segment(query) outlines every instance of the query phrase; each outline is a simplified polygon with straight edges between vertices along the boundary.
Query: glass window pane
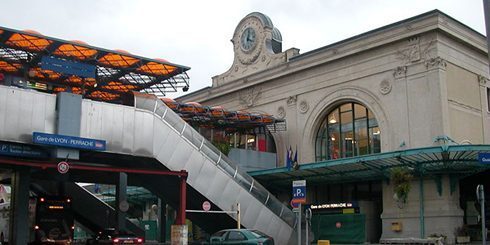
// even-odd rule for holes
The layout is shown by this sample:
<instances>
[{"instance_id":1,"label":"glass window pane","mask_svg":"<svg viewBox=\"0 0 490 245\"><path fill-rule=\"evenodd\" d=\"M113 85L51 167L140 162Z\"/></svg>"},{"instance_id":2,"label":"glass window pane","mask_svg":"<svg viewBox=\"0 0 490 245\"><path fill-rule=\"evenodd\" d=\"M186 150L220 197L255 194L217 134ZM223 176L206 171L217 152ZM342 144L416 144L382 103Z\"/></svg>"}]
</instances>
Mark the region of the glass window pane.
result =
<instances>
[{"instance_id":1,"label":"glass window pane","mask_svg":"<svg viewBox=\"0 0 490 245\"><path fill-rule=\"evenodd\" d=\"M328 128L328 150L329 156L328 154L328 159L336 159L340 158L340 144L341 140L340 139L340 135L339 124L330 124Z\"/></svg>"},{"instance_id":2,"label":"glass window pane","mask_svg":"<svg viewBox=\"0 0 490 245\"><path fill-rule=\"evenodd\" d=\"M340 112L344 112L351 111L352 109L352 103L347 103L340 106Z\"/></svg>"},{"instance_id":3,"label":"glass window pane","mask_svg":"<svg viewBox=\"0 0 490 245\"><path fill-rule=\"evenodd\" d=\"M321 126L319 132L317 136L316 145L316 161L320 161L325 160L326 153L327 147L326 149L325 145L327 141L327 133L326 122L324 122Z\"/></svg>"},{"instance_id":4,"label":"glass window pane","mask_svg":"<svg viewBox=\"0 0 490 245\"><path fill-rule=\"evenodd\" d=\"M369 154L368 136L367 119L363 118L365 119L359 119L355 121L355 133L356 131L355 138L355 151L356 155L362 155Z\"/></svg>"},{"instance_id":5,"label":"glass window pane","mask_svg":"<svg viewBox=\"0 0 490 245\"><path fill-rule=\"evenodd\" d=\"M367 117L366 116L366 108L363 106L359 104L354 104L354 111L355 117L356 119L361 118Z\"/></svg>"},{"instance_id":6,"label":"glass window pane","mask_svg":"<svg viewBox=\"0 0 490 245\"><path fill-rule=\"evenodd\" d=\"M348 129L345 130L352 130L352 125L347 125L351 123L353 119L352 114L352 112L343 112L345 113L341 113L341 120L342 126L342 130L343 132L345 127L351 127Z\"/></svg>"},{"instance_id":7,"label":"glass window pane","mask_svg":"<svg viewBox=\"0 0 490 245\"><path fill-rule=\"evenodd\" d=\"M353 147L353 132L351 131L347 131L349 132L342 132L342 153L343 157L350 157L354 156Z\"/></svg>"},{"instance_id":8,"label":"glass window pane","mask_svg":"<svg viewBox=\"0 0 490 245\"><path fill-rule=\"evenodd\" d=\"M380 130L378 127L374 127L369 129L370 135L370 145L371 153L379 153L380 151Z\"/></svg>"}]
</instances>

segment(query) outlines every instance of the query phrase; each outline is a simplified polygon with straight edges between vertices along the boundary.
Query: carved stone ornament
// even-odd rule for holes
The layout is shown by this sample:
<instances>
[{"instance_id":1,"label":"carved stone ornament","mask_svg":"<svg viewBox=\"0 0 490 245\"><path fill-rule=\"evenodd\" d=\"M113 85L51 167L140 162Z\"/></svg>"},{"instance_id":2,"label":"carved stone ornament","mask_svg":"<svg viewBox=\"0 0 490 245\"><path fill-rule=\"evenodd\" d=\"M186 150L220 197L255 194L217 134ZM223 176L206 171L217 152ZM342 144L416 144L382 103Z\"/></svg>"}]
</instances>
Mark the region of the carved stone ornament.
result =
<instances>
[{"instance_id":1,"label":"carved stone ornament","mask_svg":"<svg viewBox=\"0 0 490 245\"><path fill-rule=\"evenodd\" d=\"M290 106L295 105L297 101L297 95L293 95L295 96L289 96L287 100L287 105Z\"/></svg>"},{"instance_id":2,"label":"carved stone ornament","mask_svg":"<svg viewBox=\"0 0 490 245\"><path fill-rule=\"evenodd\" d=\"M406 76L407 70L407 66L400 66L396 68L395 69L393 73L393 76L396 78L401 78Z\"/></svg>"},{"instance_id":3,"label":"carved stone ornament","mask_svg":"<svg viewBox=\"0 0 490 245\"><path fill-rule=\"evenodd\" d=\"M445 60L440 57L435 57L437 58L433 58L426 60L425 64L427 69L437 68L442 69L446 69L447 64Z\"/></svg>"},{"instance_id":4,"label":"carved stone ornament","mask_svg":"<svg viewBox=\"0 0 490 245\"><path fill-rule=\"evenodd\" d=\"M379 90L381 94L385 95L390 93L392 89L392 85L388 79L384 79L384 80L380 82L379 86Z\"/></svg>"},{"instance_id":5,"label":"carved stone ornament","mask_svg":"<svg viewBox=\"0 0 490 245\"><path fill-rule=\"evenodd\" d=\"M486 84L488 80L487 78L481 75L478 76L479 84L483 86L486 85Z\"/></svg>"},{"instance_id":6,"label":"carved stone ornament","mask_svg":"<svg viewBox=\"0 0 490 245\"><path fill-rule=\"evenodd\" d=\"M284 107L280 106L277 110L277 114L278 118L283 119L284 119L286 115L286 111L285 111Z\"/></svg>"},{"instance_id":7,"label":"carved stone ornament","mask_svg":"<svg viewBox=\"0 0 490 245\"><path fill-rule=\"evenodd\" d=\"M300 113L304 114L305 113L309 110L309 106L307 102L307 101L304 100L300 102L298 108Z\"/></svg>"},{"instance_id":8,"label":"carved stone ornament","mask_svg":"<svg viewBox=\"0 0 490 245\"><path fill-rule=\"evenodd\" d=\"M430 55L431 51L435 48L435 40L430 40L423 49L420 44L420 37L412 37L408 39L408 47L406 47L401 50L397 50L397 59L401 60L403 65L409 65L421 61L430 59Z\"/></svg>"},{"instance_id":9,"label":"carved stone ornament","mask_svg":"<svg viewBox=\"0 0 490 245\"><path fill-rule=\"evenodd\" d=\"M244 91L239 94L239 98L240 104L247 106L245 107L250 107L254 106L257 101L260 97L261 96L261 92L259 88L251 87L253 88L248 89Z\"/></svg>"}]
</instances>

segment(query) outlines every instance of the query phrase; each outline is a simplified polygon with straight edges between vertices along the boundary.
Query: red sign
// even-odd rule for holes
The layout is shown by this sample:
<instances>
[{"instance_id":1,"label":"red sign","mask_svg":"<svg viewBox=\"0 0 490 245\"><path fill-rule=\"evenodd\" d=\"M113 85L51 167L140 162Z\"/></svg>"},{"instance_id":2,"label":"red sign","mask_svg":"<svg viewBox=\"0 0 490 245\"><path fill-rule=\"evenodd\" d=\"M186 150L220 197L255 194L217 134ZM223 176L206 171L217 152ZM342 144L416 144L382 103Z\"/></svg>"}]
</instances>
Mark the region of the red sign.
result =
<instances>
[{"instance_id":1,"label":"red sign","mask_svg":"<svg viewBox=\"0 0 490 245\"><path fill-rule=\"evenodd\" d=\"M63 174L67 173L69 169L69 165L68 162L62 161L63 162L59 162L57 166L57 169L59 173Z\"/></svg>"},{"instance_id":2,"label":"red sign","mask_svg":"<svg viewBox=\"0 0 490 245\"><path fill-rule=\"evenodd\" d=\"M298 208L300 203L303 204L304 204L303 200L297 199L293 199L295 198L291 199L290 204L292 208Z\"/></svg>"},{"instance_id":3,"label":"red sign","mask_svg":"<svg viewBox=\"0 0 490 245\"><path fill-rule=\"evenodd\" d=\"M207 212L208 211L211 209L211 205L210 202L206 201L204 201L202 205L203 210Z\"/></svg>"}]
</instances>

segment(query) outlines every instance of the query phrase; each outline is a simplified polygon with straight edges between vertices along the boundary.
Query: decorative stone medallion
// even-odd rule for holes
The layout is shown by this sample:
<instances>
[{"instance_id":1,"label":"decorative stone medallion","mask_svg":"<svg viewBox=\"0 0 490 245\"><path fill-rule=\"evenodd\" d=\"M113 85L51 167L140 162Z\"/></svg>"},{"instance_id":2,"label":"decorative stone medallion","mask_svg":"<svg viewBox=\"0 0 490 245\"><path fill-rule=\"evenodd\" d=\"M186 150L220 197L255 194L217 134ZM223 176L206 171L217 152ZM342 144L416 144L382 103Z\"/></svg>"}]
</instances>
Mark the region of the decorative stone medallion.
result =
<instances>
[{"instance_id":1,"label":"decorative stone medallion","mask_svg":"<svg viewBox=\"0 0 490 245\"><path fill-rule=\"evenodd\" d=\"M298 108L299 112L303 114L307 112L309 108L309 107L308 103L304 100L300 102Z\"/></svg>"},{"instance_id":2,"label":"decorative stone medallion","mask_svg":"<svg viewBox=\"0 0 490 245\"><path fill-rule=\"evenodd\" d=\"M390 93L392 89L392 86L389 80L387 79L385 79L381 81L379 85L379 90L381 94L385 95Z\"/></svg>"},{"instance_id":3,"label":"decorative stone medallion","mask_svg":"<svg viewBox=\"0 0 490 245\"><path fill-rule=\"evenodd\" d=\"M286 115L286 111L285 111L284 107L280 106L277 110L277 114L278 118L283 119L284 119Z\"/></svg>"}]
</instances>

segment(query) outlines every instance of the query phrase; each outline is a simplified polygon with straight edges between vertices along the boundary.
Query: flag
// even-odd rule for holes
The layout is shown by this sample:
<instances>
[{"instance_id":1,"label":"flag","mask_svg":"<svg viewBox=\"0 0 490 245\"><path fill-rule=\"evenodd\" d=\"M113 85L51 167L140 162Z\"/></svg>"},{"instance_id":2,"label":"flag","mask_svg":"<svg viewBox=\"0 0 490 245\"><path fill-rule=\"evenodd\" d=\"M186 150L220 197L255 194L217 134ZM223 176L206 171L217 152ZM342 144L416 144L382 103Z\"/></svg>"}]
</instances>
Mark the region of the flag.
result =
<instances>
[{"instance_id":1,"label":"flag","mask_svg":"<svg viewBox=\"0 0 490 245\"><path fill-rule=\"evenodd\" d=\"M286 164L286 166L289 172L291 170L292 164L292 152L291 145L288 151L287 149Z\"/></svg>"},{"instance_id":2,"label":"flag","mask_svg":"<svg viewBox=\"0 0 490 245\"><path fill-rule=\"evenodd\" d=\"M299 168L298 159L297 151L297 147L296 145L296 150L294 155L294 159L292 160L292 164L294 169L298 169Z\"/></svg>"}]
</instances>

